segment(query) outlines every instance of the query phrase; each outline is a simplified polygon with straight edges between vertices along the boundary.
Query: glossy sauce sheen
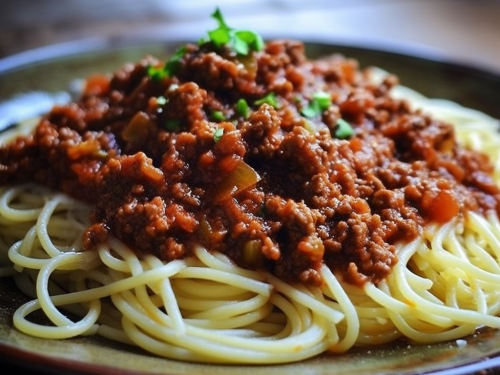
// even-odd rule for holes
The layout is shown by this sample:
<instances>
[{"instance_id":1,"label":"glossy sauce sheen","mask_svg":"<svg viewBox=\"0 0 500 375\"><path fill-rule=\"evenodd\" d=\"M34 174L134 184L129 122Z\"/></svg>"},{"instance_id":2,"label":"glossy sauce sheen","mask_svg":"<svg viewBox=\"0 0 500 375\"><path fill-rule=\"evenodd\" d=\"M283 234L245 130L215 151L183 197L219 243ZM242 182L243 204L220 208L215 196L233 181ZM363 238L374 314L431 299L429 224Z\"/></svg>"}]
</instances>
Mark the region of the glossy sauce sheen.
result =
<instances>
[{"instance_id":1,"label":"glossy sauce sheen","mask_svg":"<svg viewBox=\"0 0 500 375\"><path fill-rule=\"evenodd\" d=\"M312 61L305 56L303 43L293 41L274 41L266 44L265 49L242 58L227 50L218 50L209 44L187 46L174 77L156 78L147 73L150 66L162 66L163 62L149 56L136 64L126 65L112 76L89 77L82 97L78 102L55 108L42 120L33 135L21 138L0 150L0 184L35 182L57 189L92 205L91 224L84 236L84 246L90 250L112 235L125 242L140 254L152 253L166 261L186 257L197 244L225 253L241 266L268 270L283 279L318 285L322 282L318 269L323 262L351 283L378 282L386 277L397 260L394 243L415 239L428 221L445 222L468 211L498 210L499 192L491 179L492 166L485 156L457 146L452 126L410 109L406 102L390 98L388 92L398 81L391 75L379 84L372 83L354 61L338 55ZM333 104L313 118L306 118L301 112L318 92L329 92ZM335 138L339 118L348 121L355 133L344 139ZM247 117L237 110L238 99L245 99L250 109ZM256 104L269 93L274 93L277 104Z\"/></svg>"}]
</instances>

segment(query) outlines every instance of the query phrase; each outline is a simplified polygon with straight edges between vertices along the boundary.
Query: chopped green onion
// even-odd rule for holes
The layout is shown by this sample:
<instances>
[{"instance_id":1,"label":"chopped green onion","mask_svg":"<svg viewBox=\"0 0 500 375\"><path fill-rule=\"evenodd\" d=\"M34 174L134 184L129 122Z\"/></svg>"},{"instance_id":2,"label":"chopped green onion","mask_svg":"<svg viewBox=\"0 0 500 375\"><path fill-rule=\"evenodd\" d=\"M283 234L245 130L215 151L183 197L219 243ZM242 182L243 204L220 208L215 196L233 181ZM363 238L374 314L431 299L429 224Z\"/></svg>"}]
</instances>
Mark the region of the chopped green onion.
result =
<instances>
[{"instance_id":1,"label":"chopped green onion","mask_svg":"<svg viewBox=\"0 0 500 375\"><path fill-rule=\"evenodd\" d=\"M178 89L179 85L177 84L172 84L168 87L167 91L172 92Z\"/></svg>"},{"instance_id":2,"label":"chopped green onion","mask_svg":"<svg viewBox=\"0 0 500 375\"><path fill-rule=\"evenodd\" d=\"M213 111L210 116L210 117L213 121L217 121L218 122L226 120L226 119L222 111Z\"/></svg>"},{"instance_id":3,"label":"chopped green onion","mask_svg":"<svg viewBox=\"0 0 500 375\"><path fill-rule=\"evenodd\" d=\"M250 114L250 109L246 100L242 98L238 100L236 104L236 112L237 114L247 120Z\"/></svg>"},{"instance_id":4,"label":"chopped green onion","mask_svg":"<svg viewBox=\"0 0 500 375\"><path fill-rule=\"evenodd\" d=\"M222 128L217 128L215 132L214 133L214 141L215 143L219 142L222 137L224 133L224 129Z\"/></svg>"},{"instance_id":5,"label":"chopped green onion","mask_svg":"<svg viewBox=\"0 0 500 375\"><path fill-rule=\"evenodd\" d=\"M209 39L215 46L219 48L222 46L226 45L233 49L237 53L241 55L247 55L252 51L261 51L264 47L264 43L262 38L255 32L248 30L236 30L228 26L218 7L212 15L212 17L216 19L218 23L218 28L208 32ZM204 43L204 40L200 41Z\"/></svg>"},{"instance_id":6,"label":"chopped green onion","mask_svg":"<svg viewBox=\"0 0 500 375\"><path fill-rule=\"evenodd\" d=\"M180 129L181 121L178 119L170 119L172 120L167 120L165 124L165 128L170 131L179 131Z\"/></svg>"},{"instance_id":7,"label":"chopped green onion","mask_svg":"<svg viewBox=\"0 0 500 375\"><path fill-rule=\"evenodd\" d=\"M159 106L162 106L166 104L167 103L167 99L163 96L158 96L160 97L157 97L156 101Z\"/></svg>"},{"instance_id":8,"label":"chopped green onion","mask_svg":"<svg viewBox=\"0 0 500 375\"><path fill-rule=\"evenodd\" d=\"M313 100L318 103L319 108L323 111L327 109L331 106L332 103L330 94L326 92L320 91L316 92L313 96Z\"/></svg>"},{"instance_id":9,"label":"chopped green onion","mask_svg":"<svg viewBox=\"0 0 500 375\"><path fill-rule=\"evenodd\" d=\"M267 95L260 99L255 101L254 104L258 106L259 106L265 103L270 105L274 107L274 108L278 108L279 106L279 104L275 94L272 92L271 92L267 94Z\"/></svg>"},{"instance_id":10,"label":"chopped green onion","mask_svg":"<svg viewBox=\"0 0 500 375\"><path fill-rule=\"evenodd\" d=\"M351 137L354 133L354 131L350 124L346 121L341 118L337 120L337 126L335 130L335 137L341 139L345 139Z\"/></svg>"},{"instance_id":11,"label":"chopped green onion","mask_svg":"<svg viewBox=\"0 0 500 375\"><path fill-rule=\"evenodd\" d=\"M301 114L307 118L312 118L318 116L331 106L332 103L330 95L326 92L320 91L314 94L312 99L308 106L301 110Z\"/></svg>"},{"instance_id":12,"label":"chopped green onion","mask_svg":"<svg viewBox=\"0 0 500 375\"><path fill-rule=\"evenodd\" d=\"M318 110L314 106L310 104L308 107L302 109L301 112L302 115L307 118L313 118L318 114Z\"/></svg>"}]
</instances>

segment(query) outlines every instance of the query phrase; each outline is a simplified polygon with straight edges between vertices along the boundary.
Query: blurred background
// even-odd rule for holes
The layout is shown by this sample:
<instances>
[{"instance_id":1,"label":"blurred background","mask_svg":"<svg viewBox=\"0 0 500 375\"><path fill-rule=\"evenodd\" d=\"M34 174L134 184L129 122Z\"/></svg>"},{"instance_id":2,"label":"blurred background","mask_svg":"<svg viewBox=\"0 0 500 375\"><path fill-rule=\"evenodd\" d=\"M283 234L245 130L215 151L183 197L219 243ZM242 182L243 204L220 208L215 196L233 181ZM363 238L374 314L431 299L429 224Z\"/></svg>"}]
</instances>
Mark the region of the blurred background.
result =
<instances>
[{"instance_id":1,"label":"blurred background","mask_svg":"<svg viewBox=\"0 0 500 375\"><path fill-rule=\"evenodd\" d=\"M214 27L214 20L209 17L216 5L220 7L229 24L256 29L265 37L290 37L311 40L339 42L416 54L432 55L500 73L500 0L217 0L4 0L0 0L0 59L25 52L37 47L88 38L117 37L136 34L196 40L209 28Z\"/></svg>"}]
</instances>

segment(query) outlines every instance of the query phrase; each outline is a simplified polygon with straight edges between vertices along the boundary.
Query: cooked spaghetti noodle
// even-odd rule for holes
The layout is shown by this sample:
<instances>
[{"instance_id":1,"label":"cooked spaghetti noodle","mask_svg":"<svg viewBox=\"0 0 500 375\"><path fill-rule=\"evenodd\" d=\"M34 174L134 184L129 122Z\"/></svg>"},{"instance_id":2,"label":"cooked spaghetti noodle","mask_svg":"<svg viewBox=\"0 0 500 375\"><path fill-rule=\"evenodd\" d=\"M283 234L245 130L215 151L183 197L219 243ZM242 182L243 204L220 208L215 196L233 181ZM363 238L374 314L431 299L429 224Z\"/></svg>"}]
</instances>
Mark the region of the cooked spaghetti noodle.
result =
<instances>
[{"instance_id":1,"label":"cooked spaghetti noodle","mask_svg":"<svg viewBox=\"0 0 500 375\"><path fill-rule=\"evenodd\" d=\"M446 101L428 99L396 83L384 72L358 73L353 62L337 57L311 62L306 61L301 43L270 42L263 53L258 38L246 32L239 34L224 23L212 37L229 32L227 44L214 40L182 48L165 66L149 58L134 68L126 67L112 78L90 78L81 101L57 108L41 119L0 134L3 185L0 189L0 275L13 277L19 289L33 299L18 308L13 317L14 327L27 334L48 339L63 339L83 335L97 335L139 347L158 356L199 362L265 364L299 361L324 353L343 353L357 346L375 346L403 339L416 343L433 343L462 338L481 327L500 328L500 223L497 214L500 180L500 138L497 121L484 114ZM33 321L30 314L42 310L48 322ZM22 172L15 184L4 182ZM475 169L484 159L493 164Z\"/></svg>"}]
</instances>

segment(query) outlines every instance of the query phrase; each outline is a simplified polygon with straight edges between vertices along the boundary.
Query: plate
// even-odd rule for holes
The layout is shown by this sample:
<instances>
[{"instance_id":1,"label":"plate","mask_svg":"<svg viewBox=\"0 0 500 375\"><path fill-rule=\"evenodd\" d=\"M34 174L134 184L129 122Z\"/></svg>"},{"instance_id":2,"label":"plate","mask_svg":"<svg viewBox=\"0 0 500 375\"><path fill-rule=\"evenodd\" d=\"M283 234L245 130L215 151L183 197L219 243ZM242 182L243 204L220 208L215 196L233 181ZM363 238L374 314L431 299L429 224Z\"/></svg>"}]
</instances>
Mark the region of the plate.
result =
<instances>
[{"instance_id":1,"label":"plate","mask_svg":"<svg viewBox=\"0 0 500 375\"><path fill-rule=\"evenodd\" d=\"M57 374L62 373L97 375L123 374L216 375L297 375L306 373L320 375L409 374L430 374L451 375L479 373L486 374L500 368L500 331L483 330L463 340L421 346L399 343L378 349L356 349L346 354L331 356L325 355L298 363L268 366L212 365L174 361L156 357L140 350L94 337L82 337L66 340L49 340L34 338L23 334L12 328L12 313L27 299L16 288L11 279L3 277L0 281L0 361L3 369L37 373ZM184 41L159 40L93 39L43 48L0 60L0 120L4 119L0 127L7 126L19 116L30 116L29 111L44 111L54 101L67 99L75 82L91 74L114 71L127 62L135 62L149 54L165 59ZM358 60L362 67L374 65L399 75L401 83L431 97L445 98L500 118L500 75L453 63L430 56L417 56L386 50L336 44L306 42L307 54L311 58L334 53L340 53Z\"/></svg>"}]
</instances>

